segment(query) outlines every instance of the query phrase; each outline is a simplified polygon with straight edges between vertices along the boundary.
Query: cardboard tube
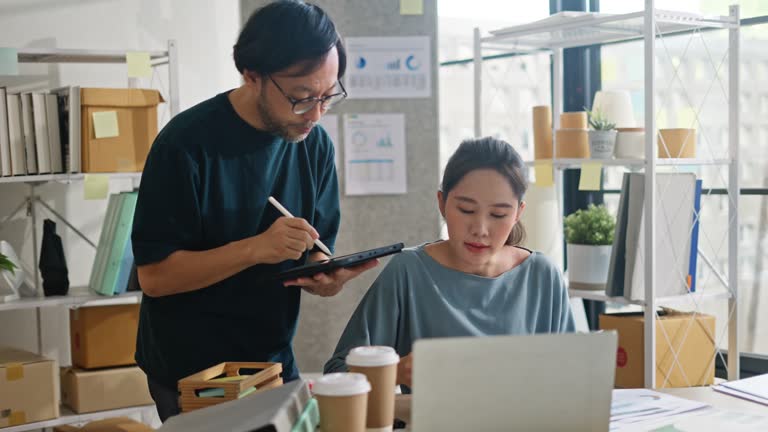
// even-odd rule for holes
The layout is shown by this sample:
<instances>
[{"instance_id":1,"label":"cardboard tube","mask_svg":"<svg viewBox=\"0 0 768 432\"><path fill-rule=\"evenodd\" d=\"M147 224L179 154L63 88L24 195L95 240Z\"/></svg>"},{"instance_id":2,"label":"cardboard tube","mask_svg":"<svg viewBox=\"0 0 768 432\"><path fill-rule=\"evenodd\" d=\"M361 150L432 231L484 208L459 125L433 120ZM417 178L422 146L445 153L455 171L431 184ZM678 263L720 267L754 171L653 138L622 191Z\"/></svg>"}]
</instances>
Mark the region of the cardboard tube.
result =
<instances>
[{"instance_id":1,"label":"cardboard tube","mask_svg":"<svg viewBox=\"0 0 768 432\"><path fill-rule=\"evenodd\" d=\"M588 124L587 119L587 113L584 111L580 111L578 112L566 112L561 114L560 119L560 129L587 129Z\"/></svg>"},{"instance_id":2,"label":"cardboard tube","mask_svg":"<svg viewBox=\"0 0 768 432\"><path fill-rule=\"evenodd\" d=\"M534 157L536 160L543 159L551 159L553 155L552 136L552 119L551 108L548 106L533 106L533 127L534 149Z\"/></svg>"}]
</instances>

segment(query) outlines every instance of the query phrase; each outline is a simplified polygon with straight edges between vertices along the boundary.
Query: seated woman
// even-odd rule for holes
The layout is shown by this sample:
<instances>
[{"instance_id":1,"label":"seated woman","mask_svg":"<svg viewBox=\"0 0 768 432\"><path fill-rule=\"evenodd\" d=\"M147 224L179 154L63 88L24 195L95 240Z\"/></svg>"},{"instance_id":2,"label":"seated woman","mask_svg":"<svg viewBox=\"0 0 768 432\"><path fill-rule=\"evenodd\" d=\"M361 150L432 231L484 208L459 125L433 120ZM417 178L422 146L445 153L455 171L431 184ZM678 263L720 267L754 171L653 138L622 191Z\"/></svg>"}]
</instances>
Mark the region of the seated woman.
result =
<instances>
[{"instance_id":1,"label":"seated woman","mask_svg":"<svg viewBox=\"0 0 768 432\"><path fill-rule=\"evenodd\" d=\"M464 141L450 159L445 169L441 189L437 194L439 209L447 224L448 239L408 249L393 257L361 301L341 337L333 356L325 365L325 373L346 370L345 357L351 348L367 345L392 346L402 358L398 368L398 383L410 386L412 358L410 354L415 340L423 338L573 332L575 327L564 282L558 269L545 255L518 246L525 236L519 220L525 206L523 198L527 188L526 169L518 153L507 142L487 137Z\"/></svg>"}]
</instances>

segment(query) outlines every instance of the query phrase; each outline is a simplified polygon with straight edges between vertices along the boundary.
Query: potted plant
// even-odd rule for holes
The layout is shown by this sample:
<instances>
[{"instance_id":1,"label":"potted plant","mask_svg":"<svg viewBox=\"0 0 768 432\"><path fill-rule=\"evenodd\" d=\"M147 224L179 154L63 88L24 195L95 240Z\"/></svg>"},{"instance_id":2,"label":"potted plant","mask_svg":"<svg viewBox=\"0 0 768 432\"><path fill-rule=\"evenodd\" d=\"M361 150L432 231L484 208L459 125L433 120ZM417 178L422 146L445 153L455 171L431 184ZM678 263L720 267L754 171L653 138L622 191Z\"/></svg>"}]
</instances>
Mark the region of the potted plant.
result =
<instances>
[{"instance_id":1,"label":"potted plant","mask_svg":"<svg viewBox=\"0 0 768 432\"><path fill-rule=\"evenodd\" d=\"M589 137L590 154L592 159L611 159L613 156L617 133L614 123L610 122L600 110L597 109L593 111L587 110L588 118L588 123L591 128L588 133Z\"/></svg>"},{"instance_id":2,"label":"potted plant","mask_svg":"<svg viewBox=\"0 0 768 432\"><path fill-rule=\"evenodd\" d=\"M607 280L616 222L614 217L603 204L598 206L590 204L586 210L581 209L569 215L565 219L566 250L568 266L569 286L576 289L595 290L603 290Z\"/></svg>"},{"instance_id":3,"label":"potted plant","mask_svg":"<svg viewBox=\"0 0 768 432\"><path fill-rule=\"evenodd\" d=\"M15 270L17 267L7 256L2 253L0 253L0 271L7 271L11 273L11 274L15 274Z\"/></svg>"},{"instance_id":4,"label":"potted plant","mask_svg":"<svg viewBox=\"0 0 768 432\"><path fill-rule=\"evenodd\" d=\"M18 267L8 256L0 252L0 302L8 301L18 299L18 289L21 275L16 272Z\"/></svg>"}]
</instances>

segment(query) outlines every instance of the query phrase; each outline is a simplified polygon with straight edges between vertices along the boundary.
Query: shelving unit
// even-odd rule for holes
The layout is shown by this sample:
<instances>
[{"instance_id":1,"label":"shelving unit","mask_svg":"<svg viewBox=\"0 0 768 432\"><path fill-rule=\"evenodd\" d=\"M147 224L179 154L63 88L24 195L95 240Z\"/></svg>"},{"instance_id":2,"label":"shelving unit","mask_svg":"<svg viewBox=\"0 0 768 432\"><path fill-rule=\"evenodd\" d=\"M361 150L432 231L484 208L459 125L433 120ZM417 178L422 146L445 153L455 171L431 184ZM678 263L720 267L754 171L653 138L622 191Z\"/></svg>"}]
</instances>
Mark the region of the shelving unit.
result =
<instances>
[{"instance_id":1,"label":"shelving unit","mask_svg":"<svg viewBox=\"0 0 768 432\"><path fill-rule=\"evenodd\" d=\"M39 270L34 265L34 284L37 297L25 298L0 304L0 312L14 310L35 309L38 330L37 339L38 353L42 353L41 316L41 308L60 307L73 308L122 304L135 304L141 301L142 296L140 292L130 292L119 296L107 297L88 292L88 288L72 288L67 296L44 297L41 288ZM54 182L65 184L78 184L85 179L86 173L66 173L64 174L50 174L0 177L0 186L10 184L25 184L29 186L29 193L13 212L0 219L0 227L21 210L26 209L32 225L33 256L36 261L39 255L37 227L38 223L37 206L41 205L45 208L85 241L95 248L96 244L75 227L60 214L37 196L36 188L45 183ZM18 62L23 63L64 63L117 64L126 62L126 53L130 50L87 50L65 49L23 48L18 50ZM4 428L0 428L1 432L16 432L49 428L63 424L82 423L108 417L141 414L151 414L155 405L146 405L86 414L76 414L62 406L60 418L45 421ZM170 117L175 116L180 111L178 84L178 58L176 42L170 39L165 50L149 51L151 67L167 66L168 76L168 88L164 96L169 105ZM119 173L93 173L99 175L105 175L112 179L129 179L136 184L141 178L141 172L121 172ZM127 78L127 87L136 87L136 78Z\"/></svg>"},{"instance_id":2,"label":"shelving unit","mask_svg":"<svg viewBox=\"0 0 768 432\"><path fill-rule=\"evenodd\" d=\"M69 424L84 423L111 417L130 416L138 414L141 415L148 415L155 409L155 405L147 405L143 406L131 407L85 414L77 414L64 407L60 407L60 416L54 419L3 428L0 428L1 432L22 432L54 427Z\"/></svg>"},{"instance_id":3,"label":"shelving unit","mask_svg":"<svg viewBox=\"0 0 768 432\"><path fill-rule=\"evenodd\" d=\"M4 177L0 177L0 184L15 183L32 183L37 184L41 183L54 182L67 183L76 182L84 180L86 174L80 173L75 173L71 174L49 174L31 175ZM114 173L96 173L96 175L105 175L112 179L129 179L140 180L141 177L141 173L135 172L118 172Z\"/></svg>"},{"instance_id":4,"label":"shelving unit","mask_svg":"<svg viewBox=\"0 0 768 432\"><path fill-rule=\"evenodd\" d=\"M723 299L729 299L731 296L730 292L725 291L715 292L705 292L707 291L668 297L659 297L654 300L656 305L667 306L671 306L676 304L687 303L692 301L699 302L708 300ZM647 302L640 300L630 300L624 297L611 297L606 295L604 291L593 291L587 290L569 289L569 296L590 300L607 302L625 305L633 305L646 306Z\"/></svg>"},{"instance_id":5,"label":"shelving unit","mask_svg":"<svg viewBox=\"0 0 768 432\"><path fill-rule=\"evenodd\" d=\"M648 199L643 203L646 217L644 262L645 286L645 301L636 302L621 298L607 297L603 292L568 290L571 296L622 304L636 304L642 306L644 313L644 347L656 347L656 332L655 319L657 306L670 303L710 301L728 299L728 380L739 378L738 305L739 147L738 127L739 123L739 6L731 6L727 16L707 16L654 9L654 0L645 0L645 9L639 12L612 15L595 13L565 12L537 22L491 31L489 36L482 37L479 28L474 30L474 131L476 136L482 136L482 81L484 56L500 54L534 54L549 53L552 59L553 83L553 122L555 130L559 128L559 114L563 112L563 49L631 41L642 41L644 50L645 160L550 159L555 170L555 181L559 205L562 210L562 198L559 187L562 183L562 169L581 167L584 162L596 162L608 167L624 167L645 172L645 189ZM728 157L721 159L657 159L656 154L655 68L656 51L655 42L663 37L706 28L724 29L728 31ZM654 254L656 221L655 207L657 167L718 166L728 171L728 263L727 278L715 272L726 291L710 292L698 292L670 298L657 298L655 284L656 266ZM644 354L645 386L652 389L656 383L655 349L646 349ZM702 255L704 263L712 268L712 262ZM556 143L553 133L553 155Z\"/></svg>"},{"instance_id":6,"label":"shelving unit","mask_svg":"<svg viewBox=\"0 0 768 432\"><path fill-rule=\"evenodd\" d=\"M140 302L143 295L139 292L131 292L120 295L107 297L89 292L87 286L79 289L71 289L69 294L65 296L57 296L33 298L23 297L17 300L9 301L0 304L0 312L4 311L29 309L51 307L59 307L63 306L71 308L118 305L127 304L135 304Z\"/></svg>"},{"instance_id":7,"label":"shelving unit","mask_svg":"<svg viewBox=\"0 0 768 432\"><path fill-rule=\"evenodd\" d=\"M611 166L633 168L644 168L646 164L644 160L636 159L593 159L561 158L556 158L551 160L553 167L560 169L575 168L580 168L584 162L595 162L600 163L604 166ZM671 158L667 159L659 159L655 162L657 166L703 166L707 165L718 166L727 166L731 164L732 160L722 159L714 159L708 160L700 159ZM531 166L535 165L536 161L526 161L526 166Z\"/></svg>"}]
</instances>

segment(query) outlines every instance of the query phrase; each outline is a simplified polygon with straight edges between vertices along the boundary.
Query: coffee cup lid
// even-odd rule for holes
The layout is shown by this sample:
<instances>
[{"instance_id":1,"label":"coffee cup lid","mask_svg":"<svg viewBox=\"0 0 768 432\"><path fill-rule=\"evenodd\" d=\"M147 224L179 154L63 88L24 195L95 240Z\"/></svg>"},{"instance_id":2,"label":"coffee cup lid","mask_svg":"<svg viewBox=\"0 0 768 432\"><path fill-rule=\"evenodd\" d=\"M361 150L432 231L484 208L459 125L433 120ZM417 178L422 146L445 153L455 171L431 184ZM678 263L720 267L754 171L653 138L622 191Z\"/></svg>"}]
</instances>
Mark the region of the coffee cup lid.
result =
<instances>
[{"instance_id":1,"label":"coffee cup lid","mask_svg":"<svg viewBox=\"0 0 768 432\"><path fill-rule=\"evenodd\" d=\"M367 393L371 391L371 386L365 375L358 373L330 373L322 376L315 381L312 389L314 394L324 396L349 396Z\"/></svg>"},{"instance_id":2,"label":"coffee cup lid","mask_svg":"<svg viewBox=\"0 0 768 432\"><path fill-rule=\"evenodd\" d=\"M361 346L363 347L352 348L346 358L346 364L352 366L370 367L381 366L385 366L399 363L399 357L393 348L386 346Z\"/></svg>"}]
</instances>

